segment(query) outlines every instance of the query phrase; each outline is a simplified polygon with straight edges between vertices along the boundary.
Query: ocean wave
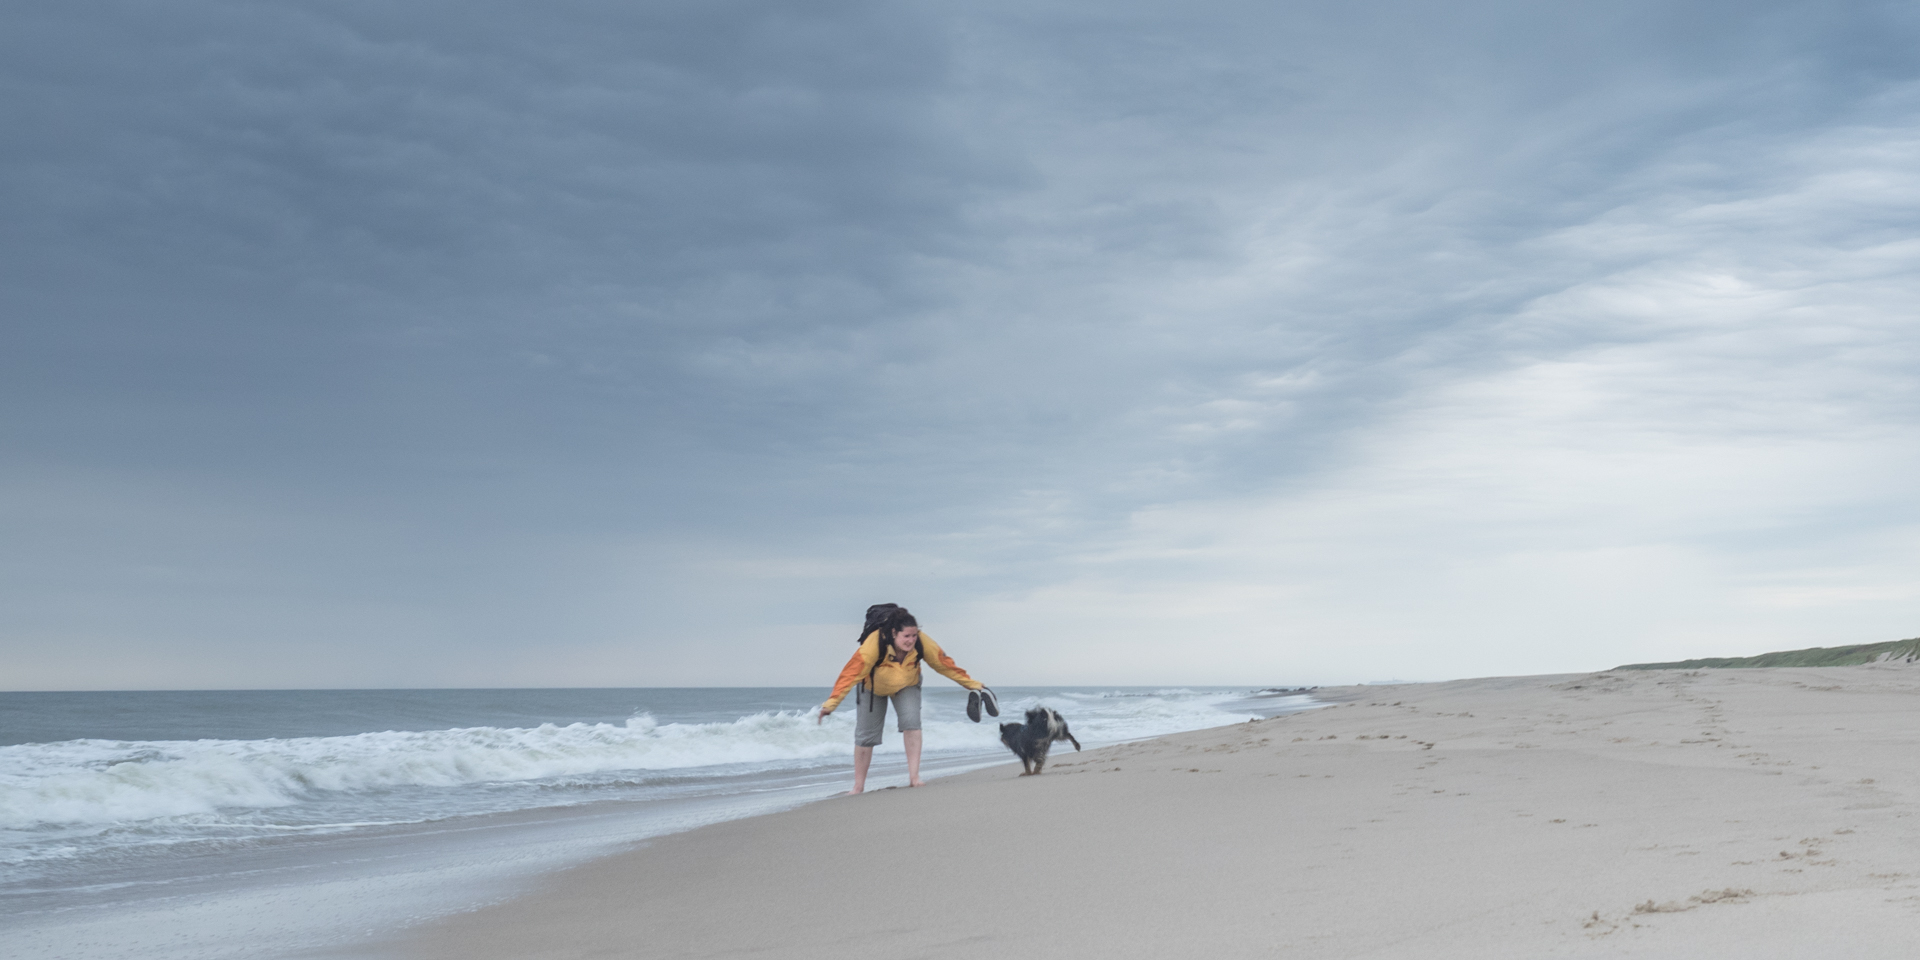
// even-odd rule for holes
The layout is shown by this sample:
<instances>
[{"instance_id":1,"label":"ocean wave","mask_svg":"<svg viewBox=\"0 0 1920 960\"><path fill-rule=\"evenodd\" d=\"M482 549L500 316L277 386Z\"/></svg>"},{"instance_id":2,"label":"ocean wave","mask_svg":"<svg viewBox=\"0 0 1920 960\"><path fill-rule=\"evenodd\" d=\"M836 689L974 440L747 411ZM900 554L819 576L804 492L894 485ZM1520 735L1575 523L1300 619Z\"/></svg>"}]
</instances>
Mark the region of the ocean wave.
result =
<instances>
[{"instance_id":1,"label":"ocean wave","mask_svg":"<svg viewBox=\"0 0 1920 960\"><path fill-rule=\"evenodd\" d=\"M94 836L86 842L148 843L174 836L248 835L247 826L321 828L327 823L402 820L580 802L650 790L735 792L782 770L799 772L849 760L853 710L842 710L817 725L810 710L764 711L722 722L658 722L647 713L616 723L373 732L342 736L248 740L130 741L87 739L0 747L0 834L34 835L44 844ZM1242 694L1168 689L1145 694L1128 691L1054 691L1004 698L1001 720L1017 720L1032 705L1061 709L1084 743L1110 743L1239 721L1232 702ZM924 742L929 756L999 755L998 724L965 722L953 689L930 694ZM880 752L899 754L901 738L889 735Z\"/></svg>"},{"instance_id":2,"label":"ocean wave","mask_svg":"<svg viewBox=\"0 0 1920 960\"><path fill-rule=\"evenodd\" d=\"M478 727L416 732L389 731L348 736L282 739L140 742L85 740L0 747L0 829L25 829L39 826L110 823L291 806L331 794L543 780L622 771L666 770L827 758L846 753L847 719L821 727L800 710L757 713L727 723L661 724L645 714L620 725L603 723L523 728Z\"/></svg>"}]
</instances>

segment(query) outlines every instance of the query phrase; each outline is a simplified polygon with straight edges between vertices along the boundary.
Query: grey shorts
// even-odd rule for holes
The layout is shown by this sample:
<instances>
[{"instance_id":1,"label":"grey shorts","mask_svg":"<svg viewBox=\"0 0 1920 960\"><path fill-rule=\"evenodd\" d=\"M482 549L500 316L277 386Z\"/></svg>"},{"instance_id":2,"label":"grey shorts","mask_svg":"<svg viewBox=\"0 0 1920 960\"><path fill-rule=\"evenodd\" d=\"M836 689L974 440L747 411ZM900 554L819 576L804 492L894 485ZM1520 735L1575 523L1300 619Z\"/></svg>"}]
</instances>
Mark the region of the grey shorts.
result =
<instances>
[{"instance_id":1,"label":"grey shorts","mask_svg":"<svg viewBox=\"0 0 1920 960\"><path fill-rule=\"evenodd\" d=\"M898 716L897 730L904 732L922 729L921 716L922 693L920 684L902 689L889 697L869 697L865 691L856 690L857 704L855 746L876 747L882 742L883 725L887 710L887 703L891 699Z\"/></svg>"}]
</instances>

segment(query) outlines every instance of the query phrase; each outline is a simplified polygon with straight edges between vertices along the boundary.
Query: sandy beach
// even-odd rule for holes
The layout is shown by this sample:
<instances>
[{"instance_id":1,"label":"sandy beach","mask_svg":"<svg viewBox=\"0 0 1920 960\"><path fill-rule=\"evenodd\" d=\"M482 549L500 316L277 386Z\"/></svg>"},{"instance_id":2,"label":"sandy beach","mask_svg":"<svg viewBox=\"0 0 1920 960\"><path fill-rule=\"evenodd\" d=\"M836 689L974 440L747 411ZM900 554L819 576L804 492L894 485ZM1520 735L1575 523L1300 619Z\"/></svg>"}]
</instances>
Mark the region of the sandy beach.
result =
<instances>
[{"instance_id":1,"label":"sandy beach","mask_svg":"<svg viewBox=\"0 0 1920 960\"><path fill-rule=\"evenodd\" d=\"M666 837L551 877L526 897L415 929L390 947L396 956L469 960L608 957L1401 957L1908 957L1920 942L1920 763L1920 668L1878 665L1844 668L1618 672L1323 690L1336 707L1079 753L1067 748L1041 777L1019 778L1017 763L937 780L922 790L886 789Z\"/></svg>"}]
</instances>

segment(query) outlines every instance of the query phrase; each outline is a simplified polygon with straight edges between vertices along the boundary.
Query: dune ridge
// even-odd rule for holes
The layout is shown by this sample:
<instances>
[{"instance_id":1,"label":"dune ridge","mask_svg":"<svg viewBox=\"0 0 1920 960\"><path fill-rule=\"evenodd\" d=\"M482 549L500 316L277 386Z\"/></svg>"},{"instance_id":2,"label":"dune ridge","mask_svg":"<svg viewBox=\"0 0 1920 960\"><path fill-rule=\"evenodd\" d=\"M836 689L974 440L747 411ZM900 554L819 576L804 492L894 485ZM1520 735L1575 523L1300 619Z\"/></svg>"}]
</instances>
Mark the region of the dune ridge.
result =
<instances>
[{"instance_id":1,"label":"dune ridge","mask_svg":"<svg viewBox=\"0 0 1920 960\"><path fill-rule=\"evenodd\" d=\"M1620 670L1715 669L1766 667L1827 667L1898 661L1909 663L1920 661L1920 637L1902 640L1824 648L1818 647L1787 651L1779 651L1746 657L1701 658L1683 661L1627 664L1613 669Z\"/></svg>"}]
</instances>

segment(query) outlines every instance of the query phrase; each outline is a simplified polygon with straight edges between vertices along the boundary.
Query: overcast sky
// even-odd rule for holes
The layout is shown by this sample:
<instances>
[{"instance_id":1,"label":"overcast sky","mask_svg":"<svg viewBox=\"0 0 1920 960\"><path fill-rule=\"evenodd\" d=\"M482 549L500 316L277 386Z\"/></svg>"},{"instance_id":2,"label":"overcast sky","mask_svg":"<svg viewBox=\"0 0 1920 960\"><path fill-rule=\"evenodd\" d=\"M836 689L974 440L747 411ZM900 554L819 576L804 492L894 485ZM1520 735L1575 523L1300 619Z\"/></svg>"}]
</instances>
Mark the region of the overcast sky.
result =
<instances>
[{"instance_id":1,"label":"overcast sky","mask_svg":"<svg viewBox=\"0 0 1920 960\"><path fill-rule=\"evenodd\" d=\"M394 686L827 685L848 653L865 605L898 601L987 683L1290 684L1595 670L1624 663L1920 636L1920 6L1897 2L882 2L70 1L0 11L0 689Z\"/></svg>"}]
</instances>

